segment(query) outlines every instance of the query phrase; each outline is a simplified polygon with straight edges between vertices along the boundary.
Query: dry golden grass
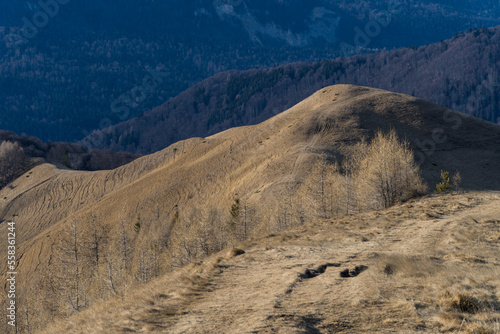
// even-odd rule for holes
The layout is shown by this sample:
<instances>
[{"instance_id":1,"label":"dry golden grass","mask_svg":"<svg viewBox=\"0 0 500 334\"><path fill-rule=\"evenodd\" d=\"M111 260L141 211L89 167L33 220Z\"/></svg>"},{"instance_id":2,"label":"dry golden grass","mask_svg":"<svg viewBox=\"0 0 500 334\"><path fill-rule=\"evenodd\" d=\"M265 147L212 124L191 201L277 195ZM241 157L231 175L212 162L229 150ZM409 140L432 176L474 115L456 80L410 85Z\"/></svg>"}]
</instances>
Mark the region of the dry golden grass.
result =
<instances>
[{"instance_id":1,"label":"dry golden grass","mask_svg":"<svg viewBox=\"0 0 500 334\"><path fill-rule=\"evenodd\" d=\"M500 225L490 223L500 215L500 193L478 193L433 195L380 212L376 217L371 213L357 214L345 219L318 221L313 227L296 229L272 236L250 240L240 245L246 252L236 257L228 256L226 251L190 265L130 293L123 302L119 299L86 310L66 321L54 325L45 333L120 333L124 332L183 333L304 333L380 333L389 332L412 333L418 332L439 333L500 333L500 275L498 259L500 244L497 240L477 242L476 236L500 231ZM429 221L417 218L420 212L434 209L443 211L442 219ZM471 262L452 255L466 248L472 256L481 256L485 261ZM367 266L366 270L352 277L341 277L340 272L347 268L353 272L356 266ZM406 212L410 217L399 220L392 219L394 212ZM369 241L364 242L357 238L360 233L373 235ZM449 238L453 235L462 235L461 239Z\"/></svg>"},{"instance_id":2,"label":"dry golden grass","mask_svg":"<svg viewBox=\"0 0 500 334\"><path fill-rule=\"evenodd\" d=\"M469 313L473 314L478 312L481 306L480 303L470 292L464 291L452 293L446 291L439 302L440 306L449 311L456 311L464 313Z\"/></svg>"},{"instance_id":3,"label":"dry golden grass","mask_svg":"<svg viewBox=\"0 0 500 334\"><path fill-rule=\"evenodd\" d=\"M411 201L379 213L365 213L340 219L315 220L317 177L310 171L314 165L326 165L350 152L358 140L372 138L377 130L387 131L392 128L415 147L417 142L431 139L433 129L443 129L448 139L427 156L422 166L423 177L431 186L437 182L440 169L461 171L464 189L500 189L499 127L476 119L463 119L452 113L462 123L446 122L443 117L447 109L408 96L362 87L339 85L325 88L294 107L258 125L232 129L210 137L189 139L112 171L78 172L58 169L45 163L37 166L0 192L0 212L3 219L16 219L18 230L19 286L43 304L51 295L40 295L26 288L39 288L38 278L45 272L44 284L50 287L50 272L55 273L63 236L67 235L71 222L77 222L84 230L94 216L109 231L106 261L119 262L116 252L122 230L135 249L126 264L131 275L123 279L115 301L101 305L97 298L114 296L107 281L107 262L100 266L90 291L97 306L82 313L90 320L79 326L79 316L53 331L79 331L84 332L157 331L172 327L172 332L196 332L197 320L185 316L182 310L196 305L201 318L210 319L203 310L220 309L217 320L206 331L224 328L226 332L242 332L242 328L289 333L315 327L322 331L365 331L408 326L405 331L420 327L431 328L424 313L435 316L440 292L465 289L463 279L474 269L474 280L496 287L493 250L499 241L498 216L474 214L467 218L462 213L494 201L496 193L469 193L453 196L430 196L418 201ZM139 287L136 280L144 253L152 260L153 251L174 235L178 253L189 248L181 238L192 233L199 240L200 227L191 221L207 220L213 208L227 216L236 197L248 204L252 237L273 232L276 236L256 241L243 255L226 259L225 254L182 270L188 276L164 276L142 288L140 295L156 294L170 296L158 308L127 292ZM360 265L368 265L368 270L343 282L332 266L315 279L322 284L308 290L307 284L297 281L297 271L339 261L351 270ZM202 255L190 254L174 261L170 252L156 258L164 274ZM492 288L470 285L484 295L474 296L485 305L495 305ZM210 300L207 293L218 286L223 293L216 302ZM229 309L240 315L250 312L247 320L238 320L223 311ZM240 237L220 241L226 247L236 247ZM290 189L294 190L292 215L287 211ZM475 312L466 321L480 321L481 312ZM477 324L490 329L493 320L489 318ZM386 266L394 266L391 276L384 272ZM274 328L273 320L284 325L283 329ZM6 225L0 224L0 235L5 235ZM218 277L222 280L213 287L210 282ZM280 312L289 302L290 312ZM302 295L286 293L303 289ZM426 246L418 238L430 238ZM309 187L293 188L308 182ZM445 282L445 286L436 287L436 282ZM283 229L291 227L293 231L282 233ZM450 215L461 221L447 220ZM250 289L247 296L240 288ZM239 302L226 299L226 294ZM318 298L313 291L322 291ZM6 246L2 237L0 247Z\"/></svg>"}]
</instances>

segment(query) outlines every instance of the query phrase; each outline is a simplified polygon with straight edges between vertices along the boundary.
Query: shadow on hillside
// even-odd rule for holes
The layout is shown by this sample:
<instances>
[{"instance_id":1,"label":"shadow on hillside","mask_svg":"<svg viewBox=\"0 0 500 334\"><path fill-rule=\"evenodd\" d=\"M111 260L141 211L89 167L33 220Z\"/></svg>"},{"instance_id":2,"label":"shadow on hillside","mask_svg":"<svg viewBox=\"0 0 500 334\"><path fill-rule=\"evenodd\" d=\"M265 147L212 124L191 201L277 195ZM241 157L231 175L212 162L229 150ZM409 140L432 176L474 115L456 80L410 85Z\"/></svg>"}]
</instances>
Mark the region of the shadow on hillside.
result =
<instances>
[{"instance_id":1,"label":"shadow on hillside","mask_svg":"<svg viewBox=\"0 0 500 334\"><path fill-rule=\"evenodd\" d=\"M304 329L304 334L318 334L323 332L319 329L322 329L333 333L341 330L352 329L353 327L349 322L341 321L337 321L333 323L325 324L320 324L324 321L318 317L311 315L300 317L300 320L297 326Z\"/></svg>"},{"instance_id":2,"label":"shadow on hillside","mask_svg":"<svg viewBox=\"0 0 500 334\"><path fill-rule=\"evenodd\" d=\"M321 332L317 327L317 325L321 323L321 319L318 318L310 315L309 316L305 316L300 319L299 323L299 327L304 328L304 333L311 334L320 334Z\"/></svg>"}]
</instances>

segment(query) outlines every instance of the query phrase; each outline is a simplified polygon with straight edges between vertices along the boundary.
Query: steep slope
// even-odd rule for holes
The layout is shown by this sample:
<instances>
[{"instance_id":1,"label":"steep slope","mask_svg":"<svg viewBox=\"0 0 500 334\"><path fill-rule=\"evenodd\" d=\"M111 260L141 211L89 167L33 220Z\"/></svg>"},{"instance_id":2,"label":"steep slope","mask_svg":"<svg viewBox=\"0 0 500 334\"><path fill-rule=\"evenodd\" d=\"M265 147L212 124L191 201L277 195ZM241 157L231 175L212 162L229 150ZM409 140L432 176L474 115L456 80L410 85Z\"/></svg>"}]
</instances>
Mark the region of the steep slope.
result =
<instances>
[{"instance_id":1,"label":"steep slope","mask_svg":"<svg viewBox=\"0 0 500 334\"><path fill-rule=\"evenodd\" d=\"M309 64L300 63L274 68L241 72L233 71L219 74L191 88L157 108L139 117L93 133L83 141L87 146L140 153L150 153L164 148L174 142L194 136L207 136L232 127L261 122L289 108L324 86L335 84L353 84L374 87L411 95L496 123L500 115L499 93L500 71L500 27L459 35L447 41L417 48L408 48Z\"/></svg>"},{"instance_id":2,"label":"steep slope","mask_svg":"<svg viewBox=\"0 0 500 334\"><path fill-rule=\"evenodd\" d=\"M285 175L294 174L301 177L307 170L307 159L325 151L341 160L348 147L363 138L369 139L377 129L386 131L394 127L400 136L408 138L428 182L434 184L441 168L461 171L465 179L464 187L471 189L497 189L500 176L493 172L499 165L500 132L497 126L415 98L375 89L345 85L338 85L320 90L311 97L285 112L259 125L232 129L205 139L196 138L181 142L155 154L114 170L91 173L65 171L49 168L45 165L35 169L51 170L44 179L55 178L51 182L32 188L31 193L17 187L26 183L22 178L10 189L4 190L9 209L4 212L3 217L22 216L23 212L35 211L34 221L48 222L38 214L54 214L44 210L33 210L27 203L37 208L43 203L49 207L60 206L65 210L54 222L83 206L89 205L109 192L125 186L144 188L144 183L131 184L136 180L144 176L153 180L157 177L169 177L165 183L170 189L190 188L184 192L197 196L207 176L214 177L212 186L217 186L215 181L220 178L230 181L258 177L250 188L262 188L279 180L281 172ZM50 193L50 189L74 189L67 201L74 201L74 205L62 204L58 198L48 201L39 194ZM270 173L270 179L264 183L265 177L260 172ZM274 169L267 165L280 166L280 174ZM474 161L474 165L467 165L467 161ZM476 173L484 169L487 174ZM81 188L88 188L83 194ZM192 176L200 179L189 180ZM188 194L182 194L177 200Z\"/></svg>"},{"instance_id":3,"label":"steep slope","mask_svg":"<svg viewBox=\"0 0 500 334\"><path fill-rule=\"evenodd\" d=\"M414 148L426 181L433 186L438 180L440 170L461 171L464 189L500 190L500 154L500 127L412 97L375 89L346 85L338 85L325 88L288 110L258 125L236 128L205 138L194 138L177 143L160 152L140 158L129 164L110 171L88 172L59 170L50 165L38 166L14 182L13 187L0 190L2 220L16 220L17 229L19 288L31 297L30 305L44 305L44 313L57 308L53 303L65 303L73 288L63 271L73 260L67 258L68 242L79 239L85 251L90 245L100 242L86 258L97 258L84 266L80 262L77 272L91 274L84 282L94 282L85 289L90 301L112 295L118 292L111 282L128 277L133 281L123 283L123 287L149 280L143 276L145 263L166 263L158 271L165 272L200 256L192 253L188 238L194 233L196 242L203 240L206 226L216 236L238 229L237 235L251 236L304 224L316 200L315 189L299 186L320 184L314 170L318 164L331 165L335 159L341 161L360 140L372 138L375 131L393 129ZM235 205L244 209L245 225L231 223ZM233 245L237 239L214 240L205 251ZM125 270L114 274L112 267L124 262ZM0 233L6 233L7 226L5 222L0 225ZM157 253L162 246L167 250L164 255ZM1 239L0 246L4 248L6 240ZM71 312L66 304L64 311Z\"/></svg>"},{"instance_id":4,"label":"steep slope","mask_svg":"<svg viewBox=\"0 0 500 334\"><path fill-rule=\"evenodd\" d=\"M63 323L52 325L46 333L223 333L422 333L461 332L498 333L500 282L498 275L498 253L500 249L500 192L481 192L427 197L380 212L356 215L340 219L310 223L305 227L240 244L246 253L236 257L232 254L220 253L164 277L132 293L123 300L115 300L89 309Z\"/></svg>"}]
</instances>

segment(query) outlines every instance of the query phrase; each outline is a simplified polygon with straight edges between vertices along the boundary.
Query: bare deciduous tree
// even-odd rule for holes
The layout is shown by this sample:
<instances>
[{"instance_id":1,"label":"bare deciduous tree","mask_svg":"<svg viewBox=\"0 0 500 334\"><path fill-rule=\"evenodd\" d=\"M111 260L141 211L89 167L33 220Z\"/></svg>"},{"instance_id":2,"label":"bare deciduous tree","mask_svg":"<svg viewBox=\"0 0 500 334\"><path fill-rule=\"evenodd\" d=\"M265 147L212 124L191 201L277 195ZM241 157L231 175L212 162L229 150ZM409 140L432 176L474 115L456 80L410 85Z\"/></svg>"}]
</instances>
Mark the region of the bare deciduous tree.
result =
<instances>
[{"instance_id":1,"label":"bare deciduous tree","mask_svg":"<svg viewBox=\"0 0 500 334\"><path fill-rule=\"evenodd\" d=\"M26 162L27 160L22 147L16 142L3 141L0 145L0 188L11 182L13 178L20 174L26 166Z\"/></svg>"},{"instance_id":2,"label":"bare deciduous tree","mask_svg":"<svg viewBox=\"0 0 500 334\"><path fill-rule=\"evenodd\" d=\"M65 283L65 289L69 304L77 312L87 305L87 292L84 283L84 262L81 255L81 237L77 222L73 220L70 224L70 230L68 234L68 238L63 239L61 248L63 251L63 257L60 259L65 271L70 278Z\"/></svg>"},{"instance_id":3,"label":"bare deciduous tree","mask_svg":"<svg viewBox=\"0 0 500 334\"><path fill-rule=\"evenodd\" d=\"M369 209L386 208L395 204L400 201L404 201L418 194L425 193L426 188L420 175L420 171L414 160L414 155L407 140L400 142L394 129L386 134L379 131L369 145L364 146L362 155L357 165L355 177L359 185L359 192L364 194L363 202L365 208Z\"/></svg>"}]
</instances>

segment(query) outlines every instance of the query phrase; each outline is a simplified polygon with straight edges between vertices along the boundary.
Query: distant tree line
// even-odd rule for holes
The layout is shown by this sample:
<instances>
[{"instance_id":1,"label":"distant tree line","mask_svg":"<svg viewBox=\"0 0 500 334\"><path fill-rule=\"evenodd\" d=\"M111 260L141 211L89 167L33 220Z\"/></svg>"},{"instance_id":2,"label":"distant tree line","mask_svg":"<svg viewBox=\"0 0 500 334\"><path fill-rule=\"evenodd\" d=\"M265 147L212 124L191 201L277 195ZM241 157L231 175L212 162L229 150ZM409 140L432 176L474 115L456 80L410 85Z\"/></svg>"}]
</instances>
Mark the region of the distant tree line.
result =
<instances>
[{"instance_id":1,"label":"distant tree line","mask_svg":"<svg viewBox=\"0 0 500 334\"><path fill-rule=\"evenodd\" d=\"M98 132L102 140L92 147L147 154L162 149L175 142L192 137L205 137L232 127L259 123L293 106L326 86L336 84L352 84L373 87L411 95L495 123L500 122L500 99L498 93L500 85L500 49L496 47L500 40L500 27L473 31L449 40L416 48L407 48L310 63L299 63L270 68L245 71L231 71L217 75L185 91L152 112L147 112L139 117ZM433 66L438 66L443 70L436 73ZM458 53L453 50L464 50Z\"/></svg>"},{"instance_id":2,"label":"distant tree line","mask_svg":"<svg viewBox=\"0 0 500 334\"><path fill-rule=\"evenodd\" d=\"M127 153L118 153L110 151L100 150L92 150L77 144L63 143L46 143L34 137L20 136L10 132L0 130L0 142L3 148L1 158L1 162L4 166L2 176L3 180L0 184L0 188L6 185L7 180L11 180L21 172L31 166L31 158L42 158L49 162L62 167L78 170L87 170L91 171L96 170L113 169L135 160L140 155ZM12 168L7 166L12 164Z\"/></svg>"}]
</instances>

